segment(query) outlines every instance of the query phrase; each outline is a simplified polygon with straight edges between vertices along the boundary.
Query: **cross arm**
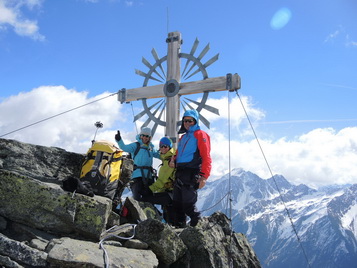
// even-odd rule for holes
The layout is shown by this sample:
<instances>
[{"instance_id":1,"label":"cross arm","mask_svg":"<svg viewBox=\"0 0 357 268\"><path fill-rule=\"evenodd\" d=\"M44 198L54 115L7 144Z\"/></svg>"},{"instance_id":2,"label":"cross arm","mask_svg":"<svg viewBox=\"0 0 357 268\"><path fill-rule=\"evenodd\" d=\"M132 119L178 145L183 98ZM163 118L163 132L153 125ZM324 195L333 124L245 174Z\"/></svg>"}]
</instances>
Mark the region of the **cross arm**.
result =
<instances>
[{"instance_id":1,"label":"cross arm","mask_svg":"<svg viewBox=\"0 0 357 268\"><path fill-rule=\"evenodd\" d=\"M179 95L186 95L200 93L205 92L209 92L229 90L235 90L240 89L241 83L240 77L237 73L233 75L229 74L226 76L216 77L192 82L180 83ZM145 98L149 99L152 98L161 98L166 97L164 91L164 84L159 84L161 85L150 86L131 89L122 89L118 91L118 99L121 103L134 101Z\"/></svg>"}]
</instances>

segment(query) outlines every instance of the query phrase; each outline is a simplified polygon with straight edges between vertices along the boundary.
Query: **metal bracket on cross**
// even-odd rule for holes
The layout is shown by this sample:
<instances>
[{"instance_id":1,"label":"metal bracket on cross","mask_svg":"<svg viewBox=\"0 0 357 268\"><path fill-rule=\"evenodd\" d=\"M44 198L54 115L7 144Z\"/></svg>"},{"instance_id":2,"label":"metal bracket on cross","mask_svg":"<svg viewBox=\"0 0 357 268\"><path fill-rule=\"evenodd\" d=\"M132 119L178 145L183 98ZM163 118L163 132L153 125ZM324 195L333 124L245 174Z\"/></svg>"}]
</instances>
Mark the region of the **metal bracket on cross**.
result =
<instances>
[{"instance_id":1,"label":"metal bracket on cross","mask_svg":"<svg viewBox=\"0 0 357 268\"><path fill-rule=\"evenodd\" d=\"M199 113L203 109L219 115L219 110L206 104L209 92L222 91L227 90L232 91L240 89L241 81L238 74L228 74L225 76L209 78L206 68L218 60L219 53L204 63L201 62L202 58L206 55L210 48L208 44L197 57L194 55L200 42L196 39L189 54L180 52L182 42L181 33L177 32L170 32L166 41L168 44L168 54L160 59L155 49L152 49L151 53L155 60L154 64L150 64L143 56L142 63L150 69L147 73L139 70L135 70L136 74L144 77L143 87L128 89L122 89L118 91L118 99L121 103L141 100L143 105L144 110L134 117L134 122L146 114L149 118L143 123L142 127L148 126L152 121L154 124L152 129L153 135L159 125L165 127L165 135L170 137L176 145L177 139L177 128L180 124L180 103L184 110L191 109L196 109L200 115L200 120L207 128L211 128L208 120ZM181 83L181 77L186 80L199 73L201 73L203 80ZM203 93L201 100L197 101L186 97L181 100L181 96L193 94ZM185 59L186 61L183 71L180 70L181 63L180 59ZM155 81L162 84L148 86L149 81ZM151 105L147 102L151 99L160 99ZM166 110L166 120L161 119L164 114ZM166 72L164 67L166 62Z\"/></svg>"}]
</instances>

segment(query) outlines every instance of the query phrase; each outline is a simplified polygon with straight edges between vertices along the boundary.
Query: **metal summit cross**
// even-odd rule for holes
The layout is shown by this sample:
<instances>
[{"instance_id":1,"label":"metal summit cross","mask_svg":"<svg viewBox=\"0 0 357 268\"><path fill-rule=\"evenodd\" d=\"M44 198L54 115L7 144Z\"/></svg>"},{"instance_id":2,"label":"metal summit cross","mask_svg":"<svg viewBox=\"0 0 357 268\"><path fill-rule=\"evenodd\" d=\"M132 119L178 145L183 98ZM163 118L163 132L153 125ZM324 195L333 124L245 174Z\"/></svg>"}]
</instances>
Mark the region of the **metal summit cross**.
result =
<instances>
[{"instance_id":1,"label":"metal summit cross","mask_svg":"<svg viewBox=\"0 0 357 268\"><path fill-rule=\"evenodd\" d=\"M209 92L222 91L226 90L233 91L240 88L240 78L238 74L229 74L220 77L208 78L206 68L218 59L218 54L204 64L200 62L209 49L209 44L205 47L198 57L193 56L200 41L196 39L189 54L180 52L181 48L182 40L180 32L170 32L166 41L168 44L168 49L167 56L160 58L154 48L151 52L156 62L152 65L143 57L142 61L150 70L146 73L136 69L136 74L143 76L145 79L142 87L127 90L124 88L118 91L118 99L121 103L142 100L144 110L134 117L134 122L146 114L148 118L141 127L148 126L152 120L154 123L152 130L154 136L158 125L166 127L165 136L170 137L175 145L178 137L177 128L180 124L180 97L184 95L203 93L203 96L200 102L189 99L183 101L189 109L194 109L190 103L197 105L196 111L200 112L203 108L218 115L218 109L206 104ZM199 81L181 83L181 75L187 79L200 72L204 79ZM162 99L148 107L147 100L147 99L160 98ZM200 114L200 120L205 126L209 128L210 122ZM148 80L153 80L165 83L148 87ZM181 65L180 58L186 59L186 63L183 71L180 70ZM166 108L166 121L162 121L161 118ZM163 69L163 64L166 60L167 72ZM185 110L185 106L181 103ZM155 111L151 112L152 108Z\"/></svg>"}]
</instances>

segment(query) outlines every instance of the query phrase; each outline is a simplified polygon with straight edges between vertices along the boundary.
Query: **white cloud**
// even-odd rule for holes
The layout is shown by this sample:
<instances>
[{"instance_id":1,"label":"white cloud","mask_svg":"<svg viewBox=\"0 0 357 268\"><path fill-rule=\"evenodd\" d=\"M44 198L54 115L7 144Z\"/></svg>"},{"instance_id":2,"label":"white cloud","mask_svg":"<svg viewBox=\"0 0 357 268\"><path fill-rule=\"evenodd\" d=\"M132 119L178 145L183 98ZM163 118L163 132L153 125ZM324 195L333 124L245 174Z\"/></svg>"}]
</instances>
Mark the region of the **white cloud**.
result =
<instances>
[{"instance_id":1,"label":"white cloud","mask_svg":"<svg viewBox=\"0 0 357 268\"><path fill-rule=\"evenodd\" d=\"M355 87L348 86L344 85L334 84L320 83L323 85L330 87L338 88L349 89L357 90L357 88Z\"/></svg>"},{"instance_id":2,"label":"white cloud","mask_svg":"<svg viewBox=\"0 0 357 268\"><path fill-rule=\"evenodd\" d=\"M347 44L347 46L357 47L357 41L349 41Z\"/></svg>"},{"instance_id":3,"label":"white cloud","mask_svg":"<svg viewBox=\"0 0 357 268\"><path fill-rule=\"evenodd\" d=\"M337 30L327 36L324 41L326 43L330 42L331 43L336 42L334 41L339 41L339 43L345 43L343 44L347 47L357 47L357 41L351 40L351 38L350 36L342 26L340 25Z\"/></svg>"},{"instance_id":4,"label":"white cloud","mask_svg":"<svg viewBox=\"0 0 357 268\"><path fill-rule=\"evenodd\" d=\"M326 37L324 42L326 42L324 43L332 41L337 38L337 36L339 36L341 31L339 30L334 31L336 32L331 33Z\"/></svg>"},{"instance_id":5,"label":"white cloud","mask_svg":"<svg viewBox=\"0 0 357 268\"><path fill-rule=\"evenodd\" d=\"M355 41L351 40L349 35L346 35L346 46L349 47L357 47L357 41Z\"/></svg>"},{"instance_id":6,"label":"white cloud","mask_svg":"<svg viewBox=\"0 0 357 268\"><path fill-rule=\"evenodd\" d=\"M231 168L239 167L255 173L263 178L272 177L263 155L264 154L273 173L283 175L290 181L297 184L302 183L315 187L336 183L337 184L355 183L357 170L357 127L343 129L338 132L330 128L324 129L316 129L292 140L284 138L274 141L259 137L259 145L256 139L238 97L232 97L229 103L227 96L219 99L210 98L207 104L214 107L219 108L220 117L204 109L201 114L211 122L211 129L206 131L211 135L213 165L212 179L218 178L229 171L229 150L230 154ZM242 102L255 131L265 117L265 112L256 107L251 98L241 95ZM301 120L298 122L318 122L322 120ZM228 132L230 128L231 133L230 150ZM228 122L228 107L230 111L230 119ZM285 123L283 122L262 122L266 123ZM261 133L268 137L269 133ZM331 121L345 121L343 120L327 120ZM345 119L351 121L357 119ZM261 145L263 152L259 149Z\"/></svg>"},{"instance_id":7,"label":"white cloud","mask_svg":"<svg viewBox=\"0 0 357 268\"><path fill-rule=\"evenodd\" d=\"M135 1L125 1L126 6L130 6L129 7L133 6L134 2Z\"/></svg>"},{"instance_id":8,"label":"white cloud","mask_svg":"<svg viewBox=\"0 0 357 268\"><path fill-rule=\"evenodd\" d=\"M110 93L103 93L92 98L88 98L88 92L78 92L72 89L67 89L62 86L43 86L28 92L19 94L3 100L0 104L0 114L8 116L2 118L0 124L0 136L13 131L13 133L5 136L2 138L10 138L25 142L43 145L60 147L70 151L85 152L94 136L96 129L93 123L100 121L104 124L104 128L98 131L97 139L108 139L113 140L114 131L107 131L124 118L119 116L121 107L118 102L115 95L67 113L63 113L85 104L110 95ZM19 132L14 130L21 129Z\"/></svg>"},{"instance_id":9,"label":"white cloud","mask_svg":"<svg viewBox=\"0 0 357 268\"><path fill-rule=\"evenodd\" d=\"M40 7L44 1L45 0L19 0L18 2L17 0L18 4L27 6L29 8ZM11 1L12 3L17 2L15 1Z\"/></svg>"},{"instance_id":10,"label":"white cloud","mask_svg":"<svg viewBox=\"0 0 357 268\"><path fill-rule=\"evenodd\" d=\"M222 130L222 124L225 129L222 131L228 131L228 122L231 128L231 132L234 132L235 134L239 134L241 138L247 137L251 137L253 135L247 118L245 112L246 111L252 124L254 125L261 120L265 118L265 112L258 108L253 104L251 99L247 96L241 96L241 100L237 97L233 97L228 101L228 97L223 97L219 99L210 98L207 102L207 104L214 107L219 109L219 116L215 114L204 109L200 112L211 124L211 132Z\"/></svg>"},{"instance_id":11,"label":"white cloud","mask_svg":"<svg viewBox=\"0 0 357 268\"><path fill-rule=\"evenodd\" d=\"M258 142L254 139L248 142L240 142L234 139L231 143L231 167L241 167L258 175L263 178L267 178L271 177L269 169L264 159L263 152L273 174L280 174L286 177L290 182L298 184L303 183L313 187L318 187L323 185L355 183L357 171L357 127L353 127L343 129L338 132L330 128L324 129L316 129L303 135L295 140L286 140L284 137L277 141L263 140L259 140L263 153L261 151ZM212 154L214 158L215 176L219 176L222 171L228 172L228 142L222 134L214 134L212 142Z\"/></svg>"},{"instance_id":12,"label":"white cloud","mask_svg":"<svg viewBox=\"0 0 357 268\"><path fill-rule=\"evenodd\" d=\"M110 92L89 98L87 92L80 92L60 86L42 86L29 92L24 92L5 99L0 103L0 137L19 140L20 141L48 146L54 146L81 153L85 153L89 147L96 129L94 123L101 120L105 127L99 130L96 138L105 140L114 141L114 135L117 129L121 130L122 136L126 142L135 142L136 130L130 105L119 103L115 95L110 97ZM335 184L355 183L357 171L357 127L351 127L337 131L331 128L313 130L292 140L281 138L277 140L260 139L259 141L273 174L281 174L294 184L304 183L312 187ZM229 160L232 168L242 168L257 174L264 179L271 176L259 146L246 120L238 98L233 98L229 106L225 97L220 99L210 99L209 104L216 107L220 107L220 117L206 111L202 113L211 121L211 129L207 131L211 137L213 166L211 180L216 179L229 172ZM248 97L241 98L253 124L264 118L264 112L256 108ZM231 110L231 139L229 148L228 121L228 105ZM156 146L159 140L164 134L164 129L159 127L153 142ZM50 119L4 136L2 135L47 118ZM104 99L52 118L51 117L102 98ZM140 127L145 119L136 123ZM159 162L155 161L153 166L157 168Z\"/></svg>"},{"instance_id":13,"label":"white cloud","mask_svg":"<svg viewBox=\"0 0 357 268\"><path fill-rule=\"evenodd\" d=\"M21 36L26 36L32 38L32 39L41 41L45 40L45 37L39 33L39 29L37 21L31 20L24 18L21 9L23 7L29 8L30 10L36 7L40 7L43 1L39 0L31 0L27 1L15 0L0 0L0 30L5 30L8 26L12 27L17 34Z\"/></svg>"}]
</instances>

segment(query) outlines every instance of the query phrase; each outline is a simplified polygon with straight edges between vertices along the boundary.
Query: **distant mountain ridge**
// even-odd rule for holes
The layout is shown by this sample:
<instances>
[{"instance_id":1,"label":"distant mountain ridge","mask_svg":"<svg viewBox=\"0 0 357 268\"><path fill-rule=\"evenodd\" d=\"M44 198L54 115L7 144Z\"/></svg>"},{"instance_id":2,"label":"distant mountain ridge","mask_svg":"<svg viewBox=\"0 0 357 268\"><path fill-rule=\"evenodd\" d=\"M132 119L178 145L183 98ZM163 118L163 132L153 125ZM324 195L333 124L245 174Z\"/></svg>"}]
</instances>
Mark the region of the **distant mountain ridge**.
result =
<instances>
[{"instance_id":1,"label":"distant mountain ridge","mask_svg":"<svg viewBox=\"0 0 357 268\"><path fill-rule=\"evenodd\" d=\"M253 173L238 168L231 171L230 180L232 205L231 209L228 201L229 185L229 175L227 174L220 179L209 183L199 193L199 201L197 205L204 215L210 215L215 211L221 211L228 215L232 215L232 224L234 230L245 234L252 245L263 267L276 268L290 267L294 268L309 267L307 259L311 267L357 267L357 184L344 186L330 186L315 190L303 184L293 185L280 175L276 175L272 178L265 180ZM300 244L295 233L286 210L288 210L300 240Z\"/></svg>"}]
</instances>

